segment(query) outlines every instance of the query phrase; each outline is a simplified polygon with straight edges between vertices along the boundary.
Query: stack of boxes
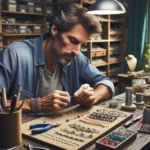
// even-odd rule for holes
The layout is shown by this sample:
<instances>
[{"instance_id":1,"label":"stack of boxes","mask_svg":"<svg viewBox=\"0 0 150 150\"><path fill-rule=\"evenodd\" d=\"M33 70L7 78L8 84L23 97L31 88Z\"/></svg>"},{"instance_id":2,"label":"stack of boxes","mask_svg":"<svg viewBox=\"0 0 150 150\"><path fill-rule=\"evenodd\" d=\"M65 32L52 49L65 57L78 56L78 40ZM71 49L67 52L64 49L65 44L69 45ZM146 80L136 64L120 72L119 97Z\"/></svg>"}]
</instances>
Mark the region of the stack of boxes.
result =
<instances>
[{"instance_id":1,"label":"stack of boxes","mask_svg":"<svg viewBox=\"0 0 150 150\"><path fill-rule=\"evenodd\" d=\"M16 11L17 9L16 0L4 0L3 3L3 9L5 10L12 11Z\"/></svg>"}]
</instances>

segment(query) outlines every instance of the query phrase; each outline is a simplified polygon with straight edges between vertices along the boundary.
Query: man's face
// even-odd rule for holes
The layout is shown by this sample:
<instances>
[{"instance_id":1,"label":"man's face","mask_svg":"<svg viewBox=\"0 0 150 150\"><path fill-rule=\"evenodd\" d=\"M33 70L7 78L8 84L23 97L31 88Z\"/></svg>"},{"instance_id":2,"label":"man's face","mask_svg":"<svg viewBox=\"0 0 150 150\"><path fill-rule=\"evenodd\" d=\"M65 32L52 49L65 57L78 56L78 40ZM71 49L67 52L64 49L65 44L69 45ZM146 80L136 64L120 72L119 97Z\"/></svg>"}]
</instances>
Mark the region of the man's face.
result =
<instances>
[{"instance_id":1,"label":"man's face","mask_svg":"<svg viewBox=\"0 0 150 150\"><path fill-rule=\"evenodd\" d=\"M69 31L61 33L60 35L59 31L53 39L52 48L52 49L54 53L55 54L57 59L62 65L66 66L70 65L71 62L78 54L82 45L86 43L89 38L90 35L89 34L80 24L77 24Z\"/></svg>"}]
</instances>

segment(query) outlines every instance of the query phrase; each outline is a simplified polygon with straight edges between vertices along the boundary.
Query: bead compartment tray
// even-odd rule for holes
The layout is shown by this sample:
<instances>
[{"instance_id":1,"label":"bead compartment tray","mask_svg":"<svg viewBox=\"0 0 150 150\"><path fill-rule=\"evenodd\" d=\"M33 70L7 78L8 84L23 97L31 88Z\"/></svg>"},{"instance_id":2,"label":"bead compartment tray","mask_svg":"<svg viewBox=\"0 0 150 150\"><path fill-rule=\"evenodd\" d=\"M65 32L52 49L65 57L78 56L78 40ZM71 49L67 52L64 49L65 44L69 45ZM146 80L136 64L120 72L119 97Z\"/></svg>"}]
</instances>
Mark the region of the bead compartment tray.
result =
<instances>
[{"instance_id":1,"label":"bead compartment tray","mask_svg":"<svg viewBox=\"0 0 150 150\"><path fill-rule=\"evenodd\" d=\"M150 124L141 123L138 129L139 133L140 132L150 133Z\"/></svg>"},{"instance_id":2,"label":"bead compartment tray","mask_svg":"<svg viewBox=\"0 0 150 150\"><path fill-rule=\"evenodd\" d=\"M104 150L121 150L122 147L130 141L136 138L137 132L132 131L127 129L122 126L123 127L120 127L108 134L104 137L100 139L97 141L96 142L96 148L98 148Z\"/></svg>"}]
</instances>

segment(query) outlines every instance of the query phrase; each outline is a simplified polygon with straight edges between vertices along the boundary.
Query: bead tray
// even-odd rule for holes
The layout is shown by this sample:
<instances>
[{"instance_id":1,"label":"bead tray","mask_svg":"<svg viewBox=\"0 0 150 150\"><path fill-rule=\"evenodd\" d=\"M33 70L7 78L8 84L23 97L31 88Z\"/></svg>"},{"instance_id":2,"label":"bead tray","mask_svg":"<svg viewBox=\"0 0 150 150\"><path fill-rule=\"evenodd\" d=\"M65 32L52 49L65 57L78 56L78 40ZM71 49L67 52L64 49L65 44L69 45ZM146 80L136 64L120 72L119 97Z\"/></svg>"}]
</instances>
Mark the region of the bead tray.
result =
<instances>
[{"instance_id":1,"label":"bead tray","mask_svg":"<svg viewBox=\"0 0 150 150\"><path fill-rule=\"evenodd\" d=\"M98 148L104 150L121 150L125 144L126 144L132 140L136 138L137 132L136 132L126 129L122 126L123 127L120 127L108 134L104 137L100 139L97 141L96 142L96 148ZM119 129L124 129L122 130ZM122 132L123 130L123 134Z\"/></svg>"},{"instance_id":2,"label":"bead tray","mask_svg":"<svg viewBox=\"0 0 150 150\"><path fill-rule=\"evenodd\" d=\"M139 133L140 132L150 133L150 124L141 123L138 129Z\"/></svg>"},{"instance_id":3,"label":"bead tray","mask_svg":"<svg viewBox=\"0 0 150 150\"><path fill-rule=\"evenodd\" d=\"M39 118L23 124L22 127L22 133L25 137L42 142L46 144L54 146L59 148L72 150L76 150L85 148L89 146L89 144L95 143L97 139L105 135L112 130L125 122L130 119L133 115L132 113L106 108L99 106L94 106L91 108L84 108L79 106L75 106L77 107L70 108L66 112L66 110L62 111L55 116L49 116L41 117ZM30 129L29 131L29 126L34 123L44 123L56 123L61 122L62 124L58 127L53 128L41 134L32 135ZM110 122L103 121L99 120L94 120L95 118L97 119L106 115L101 115L100 116L101 112L105 112L107 114L118 114L119 116L115 118L116 117L111 117L107 115L106 114L107 118Z\"/></svg>"}]
</instances>

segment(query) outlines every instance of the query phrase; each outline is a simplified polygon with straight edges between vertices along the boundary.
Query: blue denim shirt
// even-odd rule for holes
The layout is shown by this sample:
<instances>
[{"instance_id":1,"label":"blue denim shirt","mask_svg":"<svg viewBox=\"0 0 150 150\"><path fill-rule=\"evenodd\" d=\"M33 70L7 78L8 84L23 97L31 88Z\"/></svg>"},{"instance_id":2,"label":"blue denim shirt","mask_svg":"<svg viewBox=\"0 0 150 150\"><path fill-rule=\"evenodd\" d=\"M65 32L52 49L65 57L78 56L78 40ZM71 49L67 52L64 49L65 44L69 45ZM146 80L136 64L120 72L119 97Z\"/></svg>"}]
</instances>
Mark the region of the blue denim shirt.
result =
<instances>
[{"instance_id":1,"label":"blue denim shirt","mask_svg":"<svg viewBox=\"0 0 150 150\"><path fill-rule=\"evenodd\" d=\"M48 33L44 33L43 35L37 38L33 39L26 40L19 42L15 42L11 44L2 51L0 52L0 94L1 92L1 87L5 87L7 91L7 97L8 99L12 99L12 97L15 93L18 83L20 83L22 87L22 90L20 99L26 99L34 97L37 97L38 93L40 78L41 75L45 68L45 64L42 45L43 39L45 39L48 35ZM90 86L94 87L99 84L103 84L110 88L111 96L115 95L114 94L114 86L110 80L104 75L95 67L91 65L90 64L88 58L86 57L80 52L78 56L71 62L70 66L64 66L63 69L63 73L61 81L65 91L68 91L71 97L78 90L82 84L86 83L90 84ZM76 104L73 100L71 105Z\"/></svg>"}]
</instances>

